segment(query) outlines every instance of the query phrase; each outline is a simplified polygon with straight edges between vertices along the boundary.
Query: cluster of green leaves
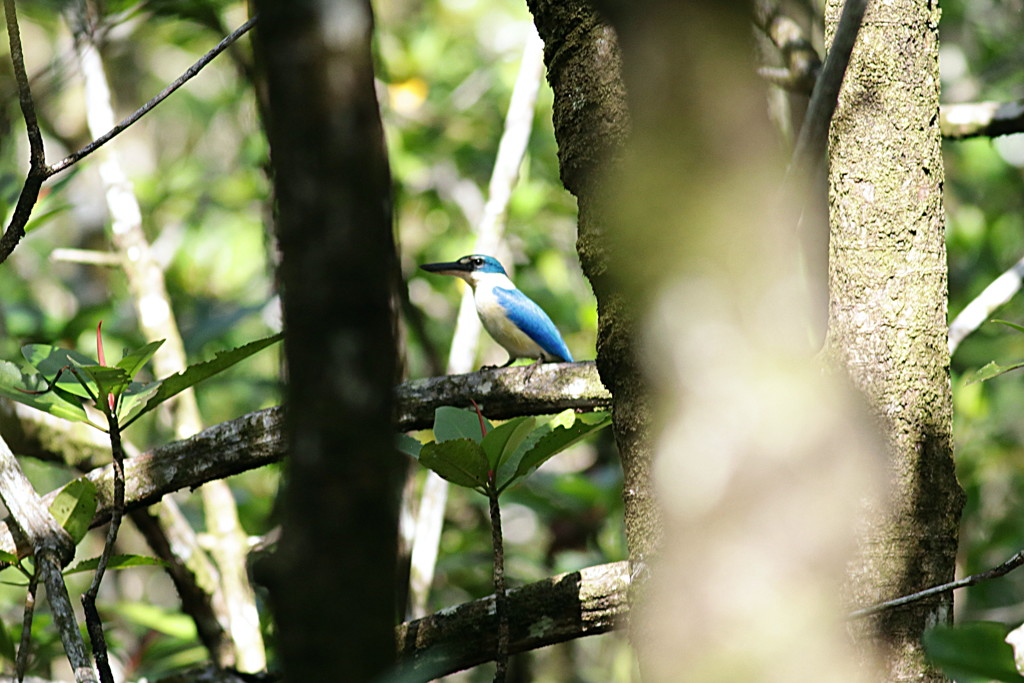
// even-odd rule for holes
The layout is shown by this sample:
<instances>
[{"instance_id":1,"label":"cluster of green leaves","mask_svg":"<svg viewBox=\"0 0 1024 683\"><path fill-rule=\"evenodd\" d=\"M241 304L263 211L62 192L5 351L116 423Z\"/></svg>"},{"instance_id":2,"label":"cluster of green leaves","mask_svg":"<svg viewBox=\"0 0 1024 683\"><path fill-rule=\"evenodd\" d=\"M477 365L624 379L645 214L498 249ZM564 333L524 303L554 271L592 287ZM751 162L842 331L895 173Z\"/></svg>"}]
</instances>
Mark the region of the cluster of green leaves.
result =
<instances>
[{"instance_id":1,"label":"cluster of green leaves","mask_svg":"<svg viewBox=\"0 0 1024 683\"><path fill-rule=\"evenodd\" d=\"M498 495L534 471L550 458L610 424L612 418L606 413L590 413L578 414L568 409L548 421L529 416L511 419L496 427L483 416L471 411L449 407L440 407L435 412L434 434L436 440L425 444L407 435L399 435L399 446L402 451L418 459L421 464L454 484L477 491L484 495Z\"/></svg>"},{"instance_id":2,"label":"cluster of green leaves","mask_svg":"<svg viewBox=\"0 0 1024 683\"><path fill-rule=\"evenodd\" d=\"M113 366L107 366L79 352L45 344L30 344L22 348L26 362L37 372L26 373L10 362L0 360L0 395L68 420L84 422L104 431L108 428L92 421L85 405L92 404L105 415L114 414L121 429L126 428L144 414L170 398L280 340L282 335L278 334L220 353L212 360L192 365L181 372L164 379L146 383L134 381L136 376L162 344L163 340L152 342L138 349L128 352Z\"/></svg>"}]
</instances>

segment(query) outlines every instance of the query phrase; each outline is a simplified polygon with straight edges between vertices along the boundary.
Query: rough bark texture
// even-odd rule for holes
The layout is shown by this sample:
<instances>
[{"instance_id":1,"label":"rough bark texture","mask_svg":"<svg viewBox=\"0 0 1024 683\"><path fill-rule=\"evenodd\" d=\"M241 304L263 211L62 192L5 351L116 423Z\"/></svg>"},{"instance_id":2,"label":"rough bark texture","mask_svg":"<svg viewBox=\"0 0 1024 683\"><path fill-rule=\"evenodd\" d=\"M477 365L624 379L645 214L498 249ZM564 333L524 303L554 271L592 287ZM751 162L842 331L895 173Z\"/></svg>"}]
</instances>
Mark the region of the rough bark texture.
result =
<instances>
[{"instance_id":1,"label":"rough bark texture","mask_svg":"<svg viewBox=\"0 0 1024 683\"><path fill-rule=\"evenodd\" d=\"M607 632L619 626L627 615L628 563L619 562L592 567L548 578L541 581L509 590L510 654L522 652L573 639ZM410 680L428 680L494 659L496 651L494 634L497 629L493 594L399 626L396 633L403 671Z\"/></svg>"},{"instance_id":2,"label":"rough bark texture","mask_svg":"<svg viewBox=\"0 0 1024 683\"><path fill-rule=\"evenodd\" d=\"M284 521L280 548L260 571L270 588L280 658L287 681L378 680L393 664L398 495L405 463L395 451L392 432L393 392L397 356L390 301L396 266L390 211L390 181L374 85L370 45L373 21L368 0L273 2L255 2L260 16L255 45L268 81L269 137L277 203L288 377L286 413L291 459L281 505Z\"/></svg>"},{"instance_id":3,"label":"rough bark texture","mask_svg":"<svg viewBox=\"0 0 1024 683\"><path fill-rule=\"evenodd\" d=\"M951 402L946 328L947 279L942 198L943 173L938 118L938 3L915 0L894 0L869 6L830 133L830 200L831 218L830 275L830 349L846 368L876 414L888 441L891 488L888 509L869 511L860 540L861 552L850 576L849 598L860 607L952 580L963 495L954 475L951 440ZM925 627L951 619L952 594L875 616L865 628L888 650L889 680L945 680L924 661L919 639ZM828 23L833 28L842 4L835 0L828 3Z\"/></svg>"},{"instance_id":4,"label":"rough bark texture","mask_svg":"<svg viewBox=\"0 0 1024 683\"><path fill-rule=\"evenodd\" d=\"M642 561L655 546L658 536L658 515L650 490L650 430L647 391L638 358L637 307L628 301L615 274L614 248L608 234L609 216L602 202L608 169L621 157L630 126L616 33L585 0L527 0L544 44L548 80L554 92L554 129L558 145L561 179L566 188L577 197L579 210L577 247L583 271L592 285L598 304L597 364L601 379L612 394L615 438L620 452L624 475L624 507L626 535L632 561Z\"/></svg>"}]
</instances>

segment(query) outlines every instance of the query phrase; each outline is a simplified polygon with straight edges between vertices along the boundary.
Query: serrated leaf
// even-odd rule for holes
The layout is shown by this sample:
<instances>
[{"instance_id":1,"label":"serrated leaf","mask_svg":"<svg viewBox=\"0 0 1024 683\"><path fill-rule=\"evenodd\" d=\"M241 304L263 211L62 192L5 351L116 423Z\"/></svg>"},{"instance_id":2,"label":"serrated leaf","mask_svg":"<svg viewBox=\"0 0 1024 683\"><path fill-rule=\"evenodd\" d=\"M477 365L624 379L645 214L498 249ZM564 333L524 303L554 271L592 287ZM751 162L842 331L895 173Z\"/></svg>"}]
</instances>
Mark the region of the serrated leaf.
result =
<instances>
[{"instance_id":1,"label":"serrated leaf","mask_svg":"<svg viewBox=\"0 0 1024 683\"><path fill-rule=\"evenodd\" d=\"M63 528L67 531L77 545L84 537L89 528L97 507L96 494L96 486L91 480L81 477L70 482L62 488L49 508L50 513Z\"/></svg>"},{"instance_id":2,"label":"serrated leaf","mask_svg":"<svg viewBox=\"0 0 1024 683\"><path fill-rule=\"evenodd\" d=\"M480 426L480 419L475 411L445 406L436 409L433 430L436 442L441 442L463 438L468 438L478 443L482 441L483 437ZM489 431L493 429L493 425L484 417L485 430Z\"/></svg>"},{"instance_id":3,"label":"serrated leaf","mask_svg":"<svg viewBox=\"0 0 1024 683\"><path fill-rule=\"evenodd\" d=\"M611 418L607 415L602 421L590 425L580 420L575 420L571 427L558 426L540 437L533 446L524 452L520 457L509 461L507 471L514 465L513 474L506 479L500 471L497 485L499 492L505 489L517 480L528 475L550 458L573 445L584 438L611 424Z\"/></svg>"},{"instance_id":4,"label":"serrated leaf","mask_svg":"<svg viewBox=\"0 0 1024 683\"><path fill-rule=\"evenodd\" d=\"M78 368L84 366L97 366L96 360L78 352L71 350L44 344L30 344L22 347L22 355L39 373L47 382L51 382L60 373L56 386L74 395L86 398L90 398L90 390L93 397L97 396L97 391L95 385L90 385L87 377L76 374L63 368ZM82 385L83 380L88 387Z\"/></svg>"},{"instance_id":5,"label":"serrated leaf","mask_svg":"<svg viewBox=\"0 0 1024 683\"><path fill-rule=\"evenodd\" d=\"M150 343L140 348L126 354L116 365L116 367L123 369L132 380L133 378L152 357L165 341L159 340Z\"/></svg>"},{"instance_id":6,"label":"serrated leaf","mask_svg":"<svg viewBox=\"0 0 1024 683\"><path fill-rule=\"evenodd\" d=\"M1024 679L1014 667L1012 647L1004 641L1008 629L1002 624L991 622L968 622L954 627L938 626L926 631L923 637L923 644L929 659L950 677L958 679L976 679L1002 681L1009 683L1024 683Z\"/></svg>"},{"instance_id":7,"label":"serrated leaf","mask_svg":"<svg viewBox=\"0 0 1024 683\"><path fill-rule=\"evenodd\" d=\"M492 471L497 471L501 464L510 458L522 445L532 431L537 419L533 417L520 417L508 421L491 430L483 439L481 443Z\"/></svg>"},{"instance_id":8,"label":"serrated leaf","mask_svg":"<svg viewBox=\"0 0 1024 683\"><path fill-rule=\"evenodd\" d=\"M41 391L47 389L47 382L39 375L26 375L12 363L0 360L0 394L12 400L67 420L84 422L103 429L90 420L82 404L82 399L61 389L56 389L40 394L24 393L28 391Z\"/></svg>"},{"instance_id":9,"label":"serrated leaf","mask_svg":"<svg viewBox=\"0 0 1024 683\"><path fill-rule=\"evenodd\" d=\"M1024 326L1019 324L1004 320L1000 319L993 319L991 322L1000 324L1008 326L1020 332L1024 333Z\"/></svg>"},{"instance_id":10,"label":"serrated leaf","mask_svg":"<svg viewBox=\"0 0 1024 683\"><path fill-rule=\"evenodd\" d=\"M417 439L405 433L396 434L395 441L396 448L399 452L404 453L415 459L419 458L420 452L424 444Z\"/></svg>"},{"instance_id":11,"label":"serrated leaf","mask_svg":"<svg viewBox=\"0 0 1024 683\"><path fill-rule=\"evenodd\" d=\"M425 444L421 449L419 459L422 464L450 482L463 487L481 490L486 486L488 478L488 463L482 447L472 439L460 438L439 443L435 442Z\"/></svg>"},{"instance_id":12,"label":"serrated leaf","mask_svg":"<svg viewBox=\"0 0 1024 683\"><path fill-rule=\"evenodd\" d=\"M167 566L163 560L157 558L131 554L116 554L111 556L106 569L121 569L140 566ZM96 557L83 560L74 566L64 571L65 575L90 571L94 571L98 566L100 557Z\"/></svg>"},{"instance_id":13,"label":"serrated leaf","mask_svg":"<svg viewBox=\"0 0 1024 683\"><path fill-rule=\"evenodd\" d=\"M240 347L218 352L214 359L188 366L184 371L162 379L157 389L141 409L129 420L121 426L126 427L140 416L181 392L214 375L221 372L283 338L283 332L272 336L251 342Z\"/></svg>"},{"instance_id":14,"label":"serrated leaf","mask_svg":"<svg viewBox=\"0 0 1024 683\"><path fill-rule=\"evenodd\" d=\"M1009 366L1000 366L992 360L967 379L966 384L971 384L988 380L1011 371L1024 367L1024 362L1020 362Z\"/></svg>"}]
</instances>

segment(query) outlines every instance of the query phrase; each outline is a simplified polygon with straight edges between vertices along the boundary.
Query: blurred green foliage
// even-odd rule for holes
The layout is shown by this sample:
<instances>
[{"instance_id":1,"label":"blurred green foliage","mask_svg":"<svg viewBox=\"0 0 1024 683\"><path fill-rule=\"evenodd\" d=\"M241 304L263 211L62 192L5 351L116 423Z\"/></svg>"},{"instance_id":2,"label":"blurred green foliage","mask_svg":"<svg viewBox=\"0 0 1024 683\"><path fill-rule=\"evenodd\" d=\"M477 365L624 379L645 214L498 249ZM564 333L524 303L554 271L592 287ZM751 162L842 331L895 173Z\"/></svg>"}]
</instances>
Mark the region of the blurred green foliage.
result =
<instances>
[{"instance_id":1,"label":"blurred green foliage","mask_svg":"<svg viewBox=\"0 0 1024 683\"><path fill-rule=\"evenodd\" d=\"M419 274L418 263L454 259L470 251L530 17L522 0L382 0L376 2L378 75L395 189L395 232L412 303L425 317L426 338L404 329L405 368L411 378L426 374L431 356L446 356L461 291L452 281ZM266 143L249 74L252 64L246 39L114 142L142 205L144 227L162 264L191 363L277 330L280 324L275 295ZM47 183L27 237L0 271L0 359L16 360L22 344L41 341L89 351L96 323L103 318L110 350L143 345L120 270L53 259L55 248L109 250L106 212L94 162L89 159ZM1012 375L965 387L961 377L992 360L1005 364L1024 357L1024 338L1001 326L985 325L962 344L952 361L957 469L968 496L962 536L962 572L983 571L1024 546L1024 376ZM506 496L508 575L520 581L626 557L621 527L620 470L607 434L598 443L558 457ZM552 315L577 359L594 358L595 304L575 256L575 201L560 185L552 128L550 90L543 84L526 161L508 213L509 270L518 285ZM1018 137L954 142L945 145L951 316L1024 255L1024 183ZM108 0L98 3L105 62L119 116L126 115L172 80L245 18L246 4L235 0ZM942 28L943 102L1024 98L1022 0L945 0ZM81 87L59 0L17 3L33 89L51 163L87 142ZM130 661L132 676L156 676L180 662L198 661L193 631L165 628L175 620L177 597L162 571L144 568L117 572L108 603L116 655ZM487 508L481 497L456 489L451 494L432 607L451 605L490 592ZM205 423L212 424L279 402L279 352L268 350L197 390ZM634 665L617 635L532 653L532 681L628 681ZM9 216L26 170L27 149L5 40L0 43L0 218ZM958 611L966 618L1016 625L1024 620L1024 574L1013 574L959 594ZM231 479L246 531L259 535L270 529L279 468L269 467ZM32 672L46 674L63 656L44 608L35 620L36 650ZM25 463L34 484L45 491L68 482L75 474L51 464ZM0 585L0 619L9 631L20 623L23 589ZM168 441L170 427L158 417L141 423L132 437L140 448ZM1024 297L1016 297L997 317L1024 323ZM485 338L477 363L504 362L504 352ZM181 500L191 521L201 530L202 514L193 498ZM122 543L130 550L145 550L129 530ZM139 613L144 601L155 613Z\"/></svg>"},{"instance_id":2,"label":"blurred green foliage","mask_svg":"<svg viewBox=\"0 0 1024 683\"><path fill-rule=\"evenodd\" d=\"M411 331L403 335L406 376L427 375L431 357L446 357L461 292L452 281L422 276L418 263L453 259L471 251L526 34L534 29L524 3L517 0L385 0L376 3L378 79L395 189L395 232L411 301L424 317L426 340ZM144 228L162 265L190 363L276 331L280 326L275 290L268 151L251 80L251 54L246 37L114 142L141 206ZM46 184L27 237L0 271L0 358L17 361L23 343L52 343L90 352L96 323L102 318L109 355L143 344L121 270L54 258L55 249L110 250L109 221L94 159L87 159ZM552 573L624 558L618 464L607 435L596 445L584 445L554 460L561 474L545 468L508 494L508 573L516 583L539 579ZM575 201L560 185L551 120L551 92L543 84L527 155L508 212L506 266L521 288L550 312L577 358L594 358L595 303L575 257ZM126 116L176 77L246 17L246 3L235 0L107 0L98 3L102 53L118 117ZM134 568L113 574L105 604L114 656L126 662L131 676L156 676L203 659L190 623L181 621L174 588L158 568ZM23 43L50 164L89 142L76 57L60 14L67 2L18 2ZM431 606L436 609L490 593L490 543L485 502L453 491ZM279 402L280 351L271 348L196 389L204 422L212 424ZM7 223L27 167L28 150L5 40L0 57L0 217ZM613 647L579 643L536 655L535 680L568 680L563 671L579 671L577 681L627 681L632 661L621 637L607 636ZM262 535L272 527L279 467L266 467L231 479L246 532ZM128 436L141 449L171 440L169 425L159 416L142 420ZM51 628L38 644L30 673L59 672L63 656ZM27 464L32 482L43 491L62 485L76 474L55 464ZM0 620L10 628L20 623L24 589L0 585ZM477 364L504 362L505 353L485 336ZM201 531L205 522L196 496L179 500L189 520ZM127 551L145 553L143 541L127 526L120 542ZM98 554L99 540L88 537L77 559ZM50 620L42 602L33 630L41 633Z\"/></svg>"}]
</instances>

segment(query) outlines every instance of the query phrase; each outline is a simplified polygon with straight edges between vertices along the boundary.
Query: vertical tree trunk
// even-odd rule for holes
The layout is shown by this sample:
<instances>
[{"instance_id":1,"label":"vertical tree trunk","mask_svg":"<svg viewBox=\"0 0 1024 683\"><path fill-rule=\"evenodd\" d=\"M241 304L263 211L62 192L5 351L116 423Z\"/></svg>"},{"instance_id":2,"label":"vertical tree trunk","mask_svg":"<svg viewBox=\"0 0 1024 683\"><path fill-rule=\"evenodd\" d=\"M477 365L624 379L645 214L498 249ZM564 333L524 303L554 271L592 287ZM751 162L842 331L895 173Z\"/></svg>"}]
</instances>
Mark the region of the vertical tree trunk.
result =
<instances>
[{"instance_id":1,"label":"vertical tree trunk","mask_svg":"<svg viewBox=\"0 0 1024 683\"><path fill-rule=\"evenodd\" d=\"M947 278L942 197L943 175L938 118L939 81L937 63L939 9L933 0L900 0L869 5L830 132L830 202L831 214L829 347L867 399L887 435L891 486L889 508L870 511L860 540L861 551L849 583L851 601L862 606L952 580L963 496L954 474L951 441L951 403L947 341ZM877 638L888 652L889 680L945 680L924 662L919 638L926 626L951 619L952 594L881 614L864 625L862 636ZM830 0L827 9L828 29L833 30L843 3Z\"/></svg>"},{"instance_id":2,"label":"vertical tree trunk","mask_svg":"<svg viewBox=\"0 0 1024 683\"><path fill-rule=\"evenodd\" d=\"M547 78L555 94L553 118L563 185L577 198L579 214L577 248L583 270L594 290L598 306L597 364L602 380L613 395L614 432L623 465L625 526L631 561L643 561L657 543L659 522L650 487L651 456L648 393L639 362L636 308L629 303L615 274L614 248L608 232L609 218L601 201L608 169L621 158L630 126L616 33L586 0L527 0L544 43Z\"/></svg>"},{"instance_id":3,"label":"vertical tree trunk","mask_svg":"<svg viewBox=\"0 0 1024 683\"><path fill-rule=\"evenodd\" d=\"M274 2L258 1L257 54L268 78L269 132L277 204L288 378L286 402L291 458L282 499L284 522L281 544L266 569L283 665L287 681L379 681L394 660L395 584L398 494L402 465L393 447L392 394L397 362L390 298L396 263L391 224L389 175L374 85L370 46L373 18L368 0Z\"/></svg>"}]
</instances>

